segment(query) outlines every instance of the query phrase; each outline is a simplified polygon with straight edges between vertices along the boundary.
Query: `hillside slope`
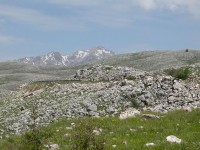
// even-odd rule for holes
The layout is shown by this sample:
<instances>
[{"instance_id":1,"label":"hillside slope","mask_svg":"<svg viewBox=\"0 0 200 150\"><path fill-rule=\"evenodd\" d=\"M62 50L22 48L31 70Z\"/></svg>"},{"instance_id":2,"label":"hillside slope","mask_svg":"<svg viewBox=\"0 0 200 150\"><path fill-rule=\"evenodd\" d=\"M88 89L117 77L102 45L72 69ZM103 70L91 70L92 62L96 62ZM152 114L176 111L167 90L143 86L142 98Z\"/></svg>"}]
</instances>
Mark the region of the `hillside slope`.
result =
<instances>
[{"instance_id":1,"label":"hillside slope","mask_svg":"<svg viewBox=\"0 0 200 150\"><path fill-rule=\"evenodd\" d=\"M117 66L123 66L132 67L143 70L148 71L157 71L162 70L173 67L179 67L192 64L196 64L199 65L200 61L200 51L196 50L189 50L187 53L185 50L179 51L173 51L170 50L166 51L148 51L133 53L117 55L114 56L109 58L110 59L105 59L101 61L98 61L97 64L101 64Z\"/></svg>"}]
</instances>

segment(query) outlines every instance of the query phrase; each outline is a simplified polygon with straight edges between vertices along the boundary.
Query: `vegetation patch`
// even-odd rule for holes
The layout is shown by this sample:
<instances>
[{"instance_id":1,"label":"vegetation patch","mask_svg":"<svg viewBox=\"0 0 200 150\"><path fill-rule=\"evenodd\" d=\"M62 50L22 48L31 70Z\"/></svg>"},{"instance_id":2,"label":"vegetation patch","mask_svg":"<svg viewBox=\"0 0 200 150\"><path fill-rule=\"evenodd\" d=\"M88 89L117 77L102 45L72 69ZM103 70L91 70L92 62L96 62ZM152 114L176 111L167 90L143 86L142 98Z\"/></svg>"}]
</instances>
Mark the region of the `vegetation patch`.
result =
<instances>
[{"instance_id":1,"label":"vegetation patch","mask_svg":"<svg viewBox=\"0 0 200 150\"><path fill-rule=\"evenodd\" d=\"M172 76L178 79L180 79L184 80L188 79L191 73L191 68L187 67L181 67L183 68L175 69L168 69L165 71L167 74Z\"/></svg>"},{"instance_id":2,"label":"vegetation patch","mask_svg":"<svg viewBox=\"0 0 200 150\"><path fill-rule=\"evenodd\" d=\"M128 99L130 101L133 108L140 108L140 106L136 99L132 97Z\"/></svg>"},{"instance_id":3,"label":"vegetation patch","mask_svg":"<svg viewBox=\"0 0 200 150\"><path fill-rule=\"evenodd\" d=\"M51 83L47 83L43 82L41 83L31 83L24 87L24 90L30 92L36 91L37 90L44 89L48 87L51 87L55 84Z\"/></svg>"},{"instance_id":4,"label":"vegetation patch","mask_svg":"<svg viewBox=\"0 0 200 150\"><path fill-rule=\"evenodd\" d=\"M125 78L128 80L134 80L132 81L136 80L136 77L135 76L129 76Z\"/></svg>"},{"instance_id":5,"label":"vegetation patch","mask_svg":"<svg viewBox=\"0 0 200 150\"><path fill-rule=\"evenodd\" d=\"M37 149L30 147L26 147L28 144L29 146L33 143L41 145L36 148L39 150L45 149L45 145L54 144L58 144L60 150L83 150L85 149L90 150L94 149L101 150L105 150L116 149L120 150L125 149L130 150L135 149L140 150L150 149L154 150L167 149L173 150L182 149L199 149L200 145L199 141L200 137L200 122L199 118L200 114L200 109L196 109L191 112L180 111L173 111L166 114L155 114L160 116L160 119L146 119L142 117L142 115L135 118L131 118L122 120L114 117L104 118L83 118L67 119L63 119L45 128L41 128L36 132L31 131L21 136L13 136L10 138L0 140L0 146L2 150L20 150L25 148L27 149ZM180 144L175 143L171 144L167 142L166 137L170 135L174 135L183 140ZM146 146L146 143L154 143L156 146L148 147ZM34 135L39 132L41 134Z\"/></svg>"},{"instance_id":6,"label":"vegetation patch","mask_svg":"<svg viewBox=\"0 0 200 150\"><path fill-rule=\"evenodd\" d=\"M74 123L74 128L72 131L71 142L72 140L72 149L77 150L89 150L87 149L94 150L103 150L105 146L104 145L104 139L101 128L97 127L100 126L96 124L96 126L92 120L93 119L80 119L80 122L77 124L75 125Z\"/></svg>"}]
</instances>

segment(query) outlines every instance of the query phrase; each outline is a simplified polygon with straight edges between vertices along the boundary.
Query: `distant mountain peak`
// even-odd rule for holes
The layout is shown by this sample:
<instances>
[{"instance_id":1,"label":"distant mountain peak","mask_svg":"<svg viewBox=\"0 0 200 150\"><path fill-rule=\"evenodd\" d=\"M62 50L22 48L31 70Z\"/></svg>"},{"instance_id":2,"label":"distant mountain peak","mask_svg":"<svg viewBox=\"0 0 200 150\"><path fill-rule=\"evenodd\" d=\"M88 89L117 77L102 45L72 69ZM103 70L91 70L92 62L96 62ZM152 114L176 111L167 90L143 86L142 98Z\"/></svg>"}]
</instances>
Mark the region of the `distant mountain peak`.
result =
<instances>
[{"instance_id":1,"label":"distant mountain peak","mask_svg":"<svg viewBox=\"0 0 200 150\"><path fill-rule=\"evenodd\" d=\"M20 62L28 64L39 65L57 65L72 66L76 65L85 64L98 60L109 57L114 55L114 53L101 46L97 46L90 49L84 50L79 50L74 53L71 55L62 55L60 52L56 51L52 51L46 54L46 55L34 57L27 57L17 60Z\"/></svg>"}]
</instances>

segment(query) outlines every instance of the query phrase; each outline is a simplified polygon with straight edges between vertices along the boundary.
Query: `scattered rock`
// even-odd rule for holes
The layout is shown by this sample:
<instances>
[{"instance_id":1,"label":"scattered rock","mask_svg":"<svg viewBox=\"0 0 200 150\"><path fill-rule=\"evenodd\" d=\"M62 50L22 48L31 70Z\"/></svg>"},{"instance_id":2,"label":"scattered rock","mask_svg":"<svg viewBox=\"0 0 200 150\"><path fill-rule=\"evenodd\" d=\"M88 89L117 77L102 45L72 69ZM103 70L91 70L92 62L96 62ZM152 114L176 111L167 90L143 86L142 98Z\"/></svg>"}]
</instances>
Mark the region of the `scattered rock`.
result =
<instances>
[{"instance_id":1,"label":"scattered rock","mask_svg":"<svg viewBox=\"0 0 200 150\"><path fill-rule=\"evenodd\" d=\"M118 146L116 145L112 145L113 148L116 148Z\"/></svg>"},{"instance_id":2,"label":"scattered rock","mask_svg":"<svg viewBox=\"0 0 200 150\"><path fill-rule=\"evenodd\" d=\"M63 135L66 137L69 137L71 135L67 133Z\"/></svg>"},{"instance_id":3,"label":"scattered rock","mask_svg":"<svg viewBox=\"0 0 200 150\"><path fill-rule=\"evenodd\" d=\"M100 135L102 133L98 130L93 130L93 134L96 135Z\"/></svg>"},{"instance_id":4,"label":"scattered rock","mask_svg":"<svg viewBox=\"0 0 200 150\"><path fill-rule=\"evenodd\" d=\"M180 144L182 141L182 140L173 135L169 135L171 136L167 136L166 138L168 142L172 143L176 143Z\"/></svg>"},{"instance_id":5,"label":"scattered rock","mask_svg":"<svg viewBox=\"0 0 200 150\"><path fill-rule=\"evenodd\" d=\"M50 150L57 150L59 148L58 144L52 144L48 145L43 145Z\"/></svg>"},{"instance_id":6,"label":"scattered rock","mask_svg":"<svg viewBox=\"0 0 200 150\"><path fill-rule=\"evenodd\" d=\"M146 143L145 146L148 147L155 146L155 144L153 143Z\"/></svg>"},{"instance_id":7,"label":"scattered rock","mask_svg":"<svg viewBox=\"0 0 200 150\"><path fill-rule=\"evenodd\" d=\"M87 109L87 111L95 111L93 112L97 111L97 106L94 104L90 105L89 105Z\"/></svg>"},{"instance_id":8,"label":"scattered rock","mask_svg":"<svg viewBox=\"0 0 200 150\"><path fill-rule=\"evenodd\" d=\"M127 141L123 141L122 144L127 145Z\"/></svg>"},{"instance_id":9,"label":"scattered rock","mask_svg":"<svg viewBox=\"0 0 200 150\"><path fill-rule=\"evenodd\" d=\"M185 110L189 112L196 108L200 108L200 93L199 84L193 81L187 82L187 85L184 81L176 79L173 77L162 74L157 75L132 68L124 67L118 67L103 65L95 65L95 66L82 69L78 71L76 77L88 82L75 82L72 84L55 84L54 86L41 89L31 93L25 91L26 87L21 88L19 92L17 92L11 102L6 102L5 105L0 106L1 113L0 116L0 120L3 120L2 125L5 130L4 132L0 132L2 135L8 131L12 131L17 134L23 133L29 129L29 125L32 121L31 116L31 106L37 105L38 111L37 124L49 124L61 118L74 118L84 116L100 117L103 116L119 116L120 120L141 114L137 108L154 112L160 112L165 113L177 109L177 108ZM153 118L158 119L158 117L144 114L143 117L148 118ZM68 129L72 129L73 125ZM32 100L36 101L33 104ZM92 82L97 81L99 82Z\"/></svg>"},{"instance_id":10,"label":"scattered rock","mask_svg":"<svg viewBox=\"0 0 200 150\"><path fill-rule=\"evenodd\" d=\"M182 108L183 110L188 112L192 112L192 108L188 106L183 106Z\"/></svg>"},{"instance_id":11,"label":"scattered rock","mask_svg":"<svg viewBox=\"0 0 200 150\"><path fill-rule=\"evenodd\" d=\"M133 117L136 117L134 116L141 114L139 113L141 112L136 109L132 108L127 110L126 111L121 113L119 117L121 119L125 119Z\"/></svg>"},{"instance_id":12,"label":"scattered rock","mask_svg":"<svg viewBox=\"0 0 200 150\"><path fill-rule=\"evenodd\" d=\"M130 128L130 131L135 132L138 130Z\"/></svg>"},{"instance_id":13,"label":"scattered rock","mask_svg":"<svg viewBox=\"0 0 200 150\"><path fill-rule=\"evenodd\" d=\"M170 101L174 101L175 99L175 97L173 96L171 96L167 99Z\"/></svg>"},{"instance_id":14,"label":"scattered rock","mask_svg":"<svg viewBox=\"0 0 200 150\"><path fill-rule=\"evenodd\" d=\"M74 128L70 127L66 127L67 130L72 130Z\"/></svg>"},{"instance_id":15,"label":"scattered rock","mask_svg":"<svg viewBox=\"0 0 200 150\"><path fill-rule=\"evenodd\" d=\"M51 144L50 146L50 150L57 150L59 148L58 144Z\"/></svg>"}]
</instances>

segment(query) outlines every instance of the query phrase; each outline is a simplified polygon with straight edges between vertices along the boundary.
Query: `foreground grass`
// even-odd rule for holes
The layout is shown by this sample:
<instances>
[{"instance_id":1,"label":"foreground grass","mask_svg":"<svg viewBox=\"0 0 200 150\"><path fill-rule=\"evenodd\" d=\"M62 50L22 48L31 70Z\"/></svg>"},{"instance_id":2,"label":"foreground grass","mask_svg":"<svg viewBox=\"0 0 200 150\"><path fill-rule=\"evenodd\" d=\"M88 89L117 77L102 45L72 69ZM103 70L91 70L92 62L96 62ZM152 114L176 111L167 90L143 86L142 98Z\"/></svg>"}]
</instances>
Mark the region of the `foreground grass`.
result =
<instances>
[{"instance_id":1,"label":"foreground grass","mask_svg":"<svg viewBox=\"0 0 200 150\"><path fill-rule=\"evenodd\" d=\"M76 149L84 149L78 146L84 144L89 144L88 149L104 149L108 150L112 149L121 150L141 150L145 149L160 150L178 150L176 149L185 150L196 150L200 149L200 109L196 109L191 112L178 111L170 112L166 114L156 114L160 115L160 119L144 119L141 115L136 118L132 118L123 120L113 117L105 118L87 118L67 119L63 119L45 128L39 130L40 134L46 133L45 136L38 136L39 141L42 146L38 149L45 149L44 144L50 144L55 143L59 145L59 150ZM1 150L11 150L28 149L26 146L31 144L31 140L27 142L27 136L10 137L12 138L1 140L0 145ZM165 140L168 135L174 135L183 140L181 144L170 143ZM155 143L155 146L149 147L144 146L147 143ZM95 130L100 131L100 135L94 135L93 132ZM34 149L34 148L29 147L29 149Z\"/></svg>"}]
</instances>

